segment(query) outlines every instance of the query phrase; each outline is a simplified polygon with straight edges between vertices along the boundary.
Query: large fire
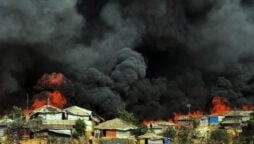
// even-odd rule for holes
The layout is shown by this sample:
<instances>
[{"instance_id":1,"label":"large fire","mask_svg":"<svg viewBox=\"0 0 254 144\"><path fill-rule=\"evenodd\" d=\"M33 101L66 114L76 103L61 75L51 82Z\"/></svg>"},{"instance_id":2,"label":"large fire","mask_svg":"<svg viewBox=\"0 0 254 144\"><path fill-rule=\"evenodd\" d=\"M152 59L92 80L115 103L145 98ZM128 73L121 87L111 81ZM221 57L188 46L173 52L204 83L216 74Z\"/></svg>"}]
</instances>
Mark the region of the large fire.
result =
<instances>
[{"instance_id":1,"label":"large fire","mask_svg":"<svg viewBox=\"0 0 254 144\"><path fill-rule=\"evenodd\" d=\"M213 106L210 112L211 112L211 115L217 115L224 114L231 111L231 109L227 104L227 100L224 98L218 97L214 97L212 101L212 106Z\"/></svg>"},{"instance_id":2,"label":"large fire","mask_svg":"<svg viewBox=\"0 0 254 144\"><path fill-rule=\"evenodd\" d=\"M217 97L213 97L212 102L212 107L210 111L211 113L211 115L217 115L224 114L231 111L231 109L227 104L227 100L225 98ZM175 118L167 120L170 122L174 122L179 129L180 127L178 123L178 119L181 117L185 117L185 116L189 117L196 118L203 116L203 112L201 111L196 111L194 112L190 112L187 114L183 114L174 112L174 117ZM253 109L254 107L246 105L246 106L243 107L243 110L246 110ZM155 121L151 121L145 120L144 119L143 124L147 125L153 122L157 122ZM161 121L163 120L158 120Z\"/></svg>"},{"instance_id":3,"label":"large fire","mask_svg":"<svg viewBox=\"0 0 254 144\"><path fill-rule=\"evenodd\" d=\"M64 84L66 82L64 78L64 75L61 73L53 73L49 74L45 74L38 80L38 84L43 87L47 87L57 85L55 86L60 86Z\"/></svg>"},{"instance_id":4,"label":"large fire","mask_svg":"<svg viewBox=\"0 0 254 144\"><path fill-rule=\"evenodd\" d=\"M65 105L67 101L66 100L65 96L63 95L62 94L62 93L56 90L56 91L51 92L47 92L47 99L41 99L43 100L35 99L33 104L32 106L33 108L37 108L41 107L45 105L51 105L59 108L63 108Z\"/></svg>"},{"instance_id":5,"label":"large fire","mask_svg":"<svg viewBox=\"0 0 254 144\"><path fill-rule=\"evenodd\" d=\"M58 90L54 90L53 92L49 91L46 91L46 95L43 99L39 98L41 99L36 98L33 102L32 107L32 109L27 109L23 111L25 115L26 114L29 114L32 110L33 109L39 108L45 105L51 105L62 109L66 105L67 101L64 95ZM65 79L63 74L59 73L54 73L50 74L45 74L38 80L38 84L43 87L46 88L55 87L53 86L58 86L58 87L66 83Z\"/></svg>"}]
</instances>

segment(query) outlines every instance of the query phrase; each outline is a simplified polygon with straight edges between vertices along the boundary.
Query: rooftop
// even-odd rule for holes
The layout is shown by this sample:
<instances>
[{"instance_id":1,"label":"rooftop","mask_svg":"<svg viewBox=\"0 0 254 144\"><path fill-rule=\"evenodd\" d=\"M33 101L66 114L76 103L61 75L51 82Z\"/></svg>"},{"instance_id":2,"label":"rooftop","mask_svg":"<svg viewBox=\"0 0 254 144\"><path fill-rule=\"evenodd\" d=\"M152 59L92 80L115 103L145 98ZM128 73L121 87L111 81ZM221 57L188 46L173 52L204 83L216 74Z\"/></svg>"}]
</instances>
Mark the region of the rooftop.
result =
<instances>
[{"instance_id":1,"label":"rooftop","mask_svg":"<svg viewBox=\"0 0 254 144\"><path fill-rule=\"evenodd\" d=\"M116 118L111 120L110 120L102 123L96 126L95 125L95 129L99 129L106 130L106 129L111 130L131 130L136 129L138 128L134 125L130 123L125 121L118 118Z\"/></svg>"},{"instance_id":2,"label":"rooftop","mask_svg":"<svg viewBox=\"0 0 254 144\"><path fill-rule=\"evenodd\" d=\"M66 112L74 115L85 116L90 116L92 113L92 111L88 110L87 109L76 106L72 106L63 110L66 111Z\"/></svg>"}]
</instances>

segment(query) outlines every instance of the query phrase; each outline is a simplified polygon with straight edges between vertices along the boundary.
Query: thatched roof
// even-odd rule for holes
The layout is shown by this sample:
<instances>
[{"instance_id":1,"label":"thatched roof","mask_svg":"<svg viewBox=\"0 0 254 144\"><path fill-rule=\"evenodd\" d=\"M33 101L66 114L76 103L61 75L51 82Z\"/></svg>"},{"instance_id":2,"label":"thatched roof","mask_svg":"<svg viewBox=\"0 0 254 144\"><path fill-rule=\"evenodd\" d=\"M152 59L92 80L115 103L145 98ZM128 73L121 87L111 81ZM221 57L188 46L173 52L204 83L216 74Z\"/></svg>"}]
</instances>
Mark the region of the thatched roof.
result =
<instances>
[{"instance_id":1,"label":"thatched roof","mask_svg":"<svg viewBox=\"0 0 254 144\"><path fill-rule=\"evenodd\" d=\"M90 116L92 113L92 111L88 110L87 109L76 106L74 106L64 109L65 112L75 115L84 116Z\"/></svg>"},{"instance_id":2,"label":"thatched roof","mask_svg":"<svg viewBox=\"0 0 254 144\"><path fill-rule=\"evenodd\" d=\"M111 120L110 120L102 123L96 126L95 125L95 129L99 129L104 130L108 129L109 130L131 130L136 129L138 128L134 125L118 118L116 118Z\"/></svg>"},{"instance_id":3,"label":"thatched roof","mask_svg":"<svg viewBox=\"0 0 254 144\"><path fill-rule=\"evenodd\" d=\"M165 138L159 135L157 135L153 133L147 133L145 134L137 137L140 139L162 139Z\"/></svg>"},{"instance_id":4,"label":"thatched roof","mask_svg":"<svg viewBox=\"0 0 254 144\"><path fill-rule=\"evenodd\" d=\"M33 112L29 115L34 115L36 113L61 113L62 111L62 110L56 107L49 105L45 105L41 107L32 111Z\"/></svg>"}]
</instances>

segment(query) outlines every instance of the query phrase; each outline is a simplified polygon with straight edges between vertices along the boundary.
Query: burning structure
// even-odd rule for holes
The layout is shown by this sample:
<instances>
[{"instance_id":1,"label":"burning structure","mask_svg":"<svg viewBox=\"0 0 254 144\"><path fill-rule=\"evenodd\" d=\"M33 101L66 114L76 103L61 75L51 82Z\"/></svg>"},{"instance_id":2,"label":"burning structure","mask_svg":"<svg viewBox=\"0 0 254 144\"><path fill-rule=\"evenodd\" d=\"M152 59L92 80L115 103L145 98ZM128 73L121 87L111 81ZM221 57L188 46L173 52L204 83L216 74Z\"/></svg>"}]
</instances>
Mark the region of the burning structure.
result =
<instances>
[{"instance_id":1,"label":"burning structure","mask_svg":"<svg viewBox=\"0 0 254 144\"><path fill-rule=\"evenodd\" d=\"M228 99L229 105L233 107L240 107L245 104L253 105L253 73L254 69L253 62L253 48L254 44L252 38L254 34L252 10L254 6L252 0L209 0L205 1L199 0L162 0L158 1L150 0L75 0L71 1L67 0L36 1L28 0L24 2L12 0L0 0L1 10L0 15L2 19L0 25L0 88L1 109L9 109L13 104L25 108L26 94L28 92L30 103L32 109L48 103L58 105L55 101L60 102L59 107L63 108L72 105L76 105L90 109L109 118L118 110L125 109L133 112L142 119L165 119L172 116L172 112L187 113L186 104L192 104L191 111L201 110L207 113L210 107L212 97L217 95ZM43 73L61 72L63 74L43 75Z\"/></svg>"}]
</instances>

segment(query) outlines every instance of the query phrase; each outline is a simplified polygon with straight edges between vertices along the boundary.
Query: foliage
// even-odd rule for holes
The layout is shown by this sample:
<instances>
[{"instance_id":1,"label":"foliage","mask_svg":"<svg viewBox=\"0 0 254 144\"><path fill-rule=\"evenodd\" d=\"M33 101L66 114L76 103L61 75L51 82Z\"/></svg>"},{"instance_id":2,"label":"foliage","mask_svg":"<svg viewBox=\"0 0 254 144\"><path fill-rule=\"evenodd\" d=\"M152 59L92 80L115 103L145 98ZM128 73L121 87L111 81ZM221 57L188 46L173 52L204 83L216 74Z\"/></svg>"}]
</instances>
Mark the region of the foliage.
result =
<instances>
[{"instance_id":1,"label":"foliage","mask_svg":"<svg viewBox=\"0 0 254 144\"><path fill-rule=\"evenodd\" d=\"M139 124L139 120L134 116L134 114L125 110L121 111L118 111L117 116L118 117L123 120L131 123L135 125L138 125Z\"/></svg>"},{"instance_id":2,"label":"foliage","mask_svg":"<svg viewBox=\"0 0 254 144\"><path fill-rule=\"evenodd\" d=\"M253 139L254 133L254 120L250 120L249 122L248 120L248 126L243 129L243 132L241 137L243 137L246 141L251 142L249 141L254 141L254 137Z\"/></svg>"},{"instance_id":3,"label":"foliage","mask_svg":"<svg viewBox=\"0 0 254 144\"><path fill-rule=\"evenodd\" d=\"M9 137L12 137L12 139L20 140L22 137L22 133L23 135L22 131L24 124L24 123L23 119L17 119L15 120L9 125L7 130L9 134Z\"/></svg>"},{"instance_id":4,"label":"foliage","mask_svg":"<svg viewBox=\"0 0 254 144\"><path fill-rule=\"evenodd\" d=\"M121 111L118 111L117 116L119 118L125 121L129 122L138 127L138 128L135 133L137 135L145 134L147 132L147 128L144 124L139 121L140 120L136 118L134 114L125 110Z\"/></svg>"},{"instance_id":5,"label":"foliage","mask_svg":"<svg viewBox=\"0 0 254 144\"><path fill-rule=\"evenodd\" d=\"M14 119L21 118L19 117L23 116L23 114L22 109L16 106L13 106L11 113L8 115L8 118Z\"/></svg>"},{"instance_id":6,"label":"foliage","mask_svg":"<svg viewBox=\"0 0 254 144\"><path fill-rule=\"evenodd\" d=\"M172 127L168 127L163 133L163 136L166 137L171 138L175 138L177 134L176 130Z\"/></svg>"},{"instance_id":7,"label":"foliage","mask_svg":"<svg viewBox=\"0 0 254 144\"><path fill-rule=\"evenodd\" d=\"M220 144L224 143L226 144L230 143L231 139L230 135L224 130L220 129L219 129L212 131L209 138L209 143L213 144L222 143Z\"/></svg>"},{"instance_id":8,"label":"foliage","mask_svg":"<svg viewBox=\"0 0 254 144\"><path fill-rule=\"evenodd\" d=\"M8 126L7 130L8 134L8 137L9 141L16 140L20 140L22 137L22 133L23 135L22 131L24 124L24 119L22 109L16 106L13 106L12 110L10 114L4 117L5 118L9 118L15 120Z\"/></svg>"},{"instance_id":9,"label":"foliage","mask_svg":"<svg viewBox=\"0 0 254 144\"><path fill-rule=\"evenodd\" d=\"M178 143L181 144L190 144L194 143L192 141L193 132L192 128L188 127L182 126L178 133Z\"/></svg>"},{"instance_id":10,"label":"foliage","mask_svg":"<svg viewBox=\"0 0 254 144\"><path fill-rule=\"evenodd\" d=\"M76 138L80 136L84 135L85 129L86 129L86 125L84 121L80 119L79 119L77 120L76 120L74 128L75 128L75 133L74 131L72 135L74 136L72 137L76 137Z\"/></svg>"}]
</instances>

